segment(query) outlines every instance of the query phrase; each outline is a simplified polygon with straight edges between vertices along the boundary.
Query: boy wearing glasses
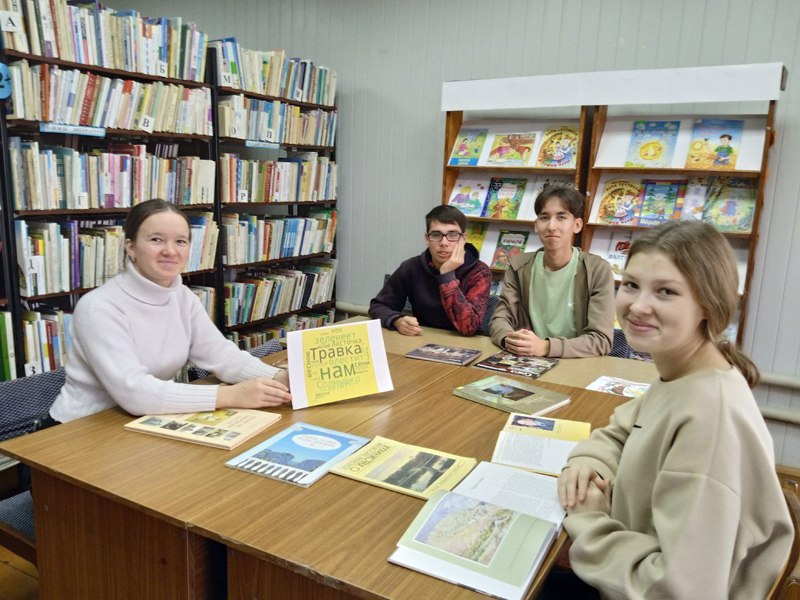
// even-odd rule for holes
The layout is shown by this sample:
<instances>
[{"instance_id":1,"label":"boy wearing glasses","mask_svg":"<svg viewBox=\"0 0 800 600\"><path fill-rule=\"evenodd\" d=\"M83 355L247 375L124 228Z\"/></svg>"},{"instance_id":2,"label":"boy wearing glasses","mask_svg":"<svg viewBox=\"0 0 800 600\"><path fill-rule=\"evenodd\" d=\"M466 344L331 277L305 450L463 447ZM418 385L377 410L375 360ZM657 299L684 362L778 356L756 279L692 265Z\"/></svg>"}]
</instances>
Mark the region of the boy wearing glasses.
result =
<instances>
[{"instance_id":1,"label":"boy wearing glasses","mask_svg":"<svg viewBox=\"0 0 800 600\"><path fill-rule=\"evenodd\" d=\"M535 252L513 257L505 274L502 292L490 324L490 334L494 343L508 351L521 356L584 357L607 354L612 348L614 316L614 285L611 267L606 260L573 247L574 237L583 227L584 196L574 188L546 187L535 200L536 217L535 228L543 247Z\"/></svg>"},{"instance_id":2,"label":"boy wearing glasses","mask_svg":"<svg viewBox=\"0 0 800 600\"><path fill-rule=\"evenodd\" d=\"M460 210L451 206L442 205L436 207L426 215L426 234L427 248L421 255L405 260L391 276L377 296L370 301L369 317L380 319L384 328L396 330L404 335L421 335L423 326L445 329L456 330L463 335L473 335L479 330L487 306L492 274L488 266L479 260L479 253L465 238L466 218ZM413 317L401 314L407 300L411 303Z\"/></svg>"}]
</instances>

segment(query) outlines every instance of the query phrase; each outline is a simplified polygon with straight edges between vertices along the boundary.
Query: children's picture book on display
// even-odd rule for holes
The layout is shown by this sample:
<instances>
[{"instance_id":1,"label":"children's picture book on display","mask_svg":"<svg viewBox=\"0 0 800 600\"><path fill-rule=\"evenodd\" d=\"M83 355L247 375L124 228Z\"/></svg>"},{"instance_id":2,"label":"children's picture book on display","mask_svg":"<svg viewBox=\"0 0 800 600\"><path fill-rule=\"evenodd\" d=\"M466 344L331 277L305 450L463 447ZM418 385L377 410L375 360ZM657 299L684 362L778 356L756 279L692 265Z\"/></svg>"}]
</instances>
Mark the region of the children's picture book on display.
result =
<instances>
[{"instance_id":1,"label":"children's picture book on display","mask_svg":"<svg viewBox=\"0 0 800 600\"><path fill-rule=\"evenodd\" d=\"M495 252L490 265L491 269L506 269L512 258L524 253L529 232L525 231L519 231L501 230L499 236Z\"/></svg>"},{"instance_id":2,"label":"children's picture book on display","mask_svg":"<svg viewBox=\"0 0 800 600\"><path fill-rule=\"evenodd\" d=\"M475 221L471 221L467 223L467 227L465 232L466 242L473 245L480 254L483 244L483 243L487 233L489 224L485 222Z\"/></svg>"},{"instance_id":3,"label":"children's picture book on display","mask_svg":"<svg viewBox=\"0 0 800 600\"><path fill-rule=\"evenodd\" d=\"M671 166L680 124L680 121L652 121L636 120L633 124L630 142L624 166L629 167L663 168Z\"/></svg>"},{"instance_id":4,"label":"children's picture book on display","mask_svg":"<svg viewBox=\"0 0 800 600\"><path fill-rule=\"evenodd\" d=\"M637 398L643 395L649 388L651 384L635 382L616 377L606 376L601 376L586 387L586 389L633 398Z\"/></svg>"},{"instance_id":5,"label":"children's picture book on display","mask_svg":"<svg viewBox=\"0 0 800 600\"><path fill-rule=\"evenodd\" d=\"M508 412L515 412L530 415L542 415L564 406L571 401L568 395L545 388L503 376L495 375L471 383L456 387L453 391L454 395Z\"/></svg>"},{"instance_id":6,"label":"children's picture book on display","mask_svg":"<svg viewBox=\"0 0 800 600\"><path fill-rule=\"evenodd\" d=\"M449 206L454 206L467 216L482 216L485 203L487 196L489 184L489 178L472 174L462 176L457 179L448 202Z\"/></svg>"},{"instance_id":7,"label":"children's picture book on display","mask_svg":"<svg viewBox=\"0 0 800 600\"><path fill-rule=\"evenodd\" d=\"M528 166L530 160L537 141L538 132L508 132L496 133L490 137L490 149L485 164L491 166L516 167Z\"/></svg>"},{"instance_id":8,"label":"children's picture book on display","mask_svg":"<svg viewBox=\"0 0 800 600\"><path fill-rule=\"evenodd\" d=\"M437 490L450 490L470 472L476 463L476 459L457 456L435 450L406 444L393 440L377 436L373 440L349 457L333 467L330 472L363 482L420 498L427 499Z\"/></svg>"},{"instance_id":9,"label":"children's picture book on display","mask_svg":"<svg viewBox=\"0 0 800 600\"><path fill-rule=\"evenodd\" d=\"M644 180L640 213L638 220L638 226L655 226L666 221L679 219L686 187L686 181L662 181Z\"/></svg>"},{"instance_id":10,"label":"children's picture book on display","mask_svg":"<svg viewBox=\"0 0 800 600\"><path fill-rule=\"evenodd\" d=\"M724 232L748 233L752 231L756 200L756 180L720 177L722 178L710 178L703 210L702 219Z\"/></svg>"},{"instance_id":11,"label":"children's picture book on display","mask_svg":"<svg viewBox=\"0 0 800 600\"><path fill-rule=\"evenodd\" d=\"M529 357L516 355L509 352L501 351L475 364L474 366L495 371L499 371L515 375L519 375L534 378L538 377L558 364L558 358L542 357Z\"/></svg>"},{"instance_id":12,"label":"children's picture book on display","mask_svg":"<svg viewBox=\"0 0 800 600\"><path fill-rule=\"evenodd\" d=\"M546 129L535 166L546 168L559 168L572 169L576 168L576 164L578 145L578 128L567 125L563 125Z\"/></svg>"},{"instance_id":13,"label":"children's picture book on display","mask_svg":"<svg viewBox=\"0 0 800 600\"><path fill-rule=\"evenodd\" d=\"M450 158L448 162L448 166L473 166L477 165L487 137L487 129L465 127L460 130L453 147Z\"/></svg>"},{"instance_id":14,"label":"children's picture book on display","mask_svg":"<svg viewBox=\"0 0 800 600\"><path fill-rule=\"evenodd\" d=\"M482 461L452 492L441 491L428 501L398 542L397 550L388 558L391 562L494 597L509 600L522 600L550 547L560 531L565 513L558 502L557 478Z\"/></svg>"},{"instance_id":15,"label":"children's picture book on display","mask_svg":"<svg viewBox=\"0 0 800 600\"><path fill-rule=\"evenodd\" d=\"M685 165L686 169L712 169L731 170L735 169L737 159L741 146L744 121L728 119L699 119L694 122L689 149Z\"/></svg>"},{"instance_id":16,"label":"children's picture book on display","mask_svg":"<svg viewBox=\"0 0 800 600\"><path fill-rule=\"evenodd\" d=\"M481 351L471 349L442 345L434 343L429 343L410 351L405 354L406 357L463 366L474 360L476 358L481 355Z\"/></svg>"},{"instance_id":17,"label":"children's picture book on display","mask_svg":"<svg viewBox=\"0 0 800 600\"><path fill-rule=\"evenodd\" d=\"M152 415L146 415L124 425L125 430L133 431L225 449L232 449L281 419L281 414L249 409L218 409L213 411L192 413Z\"/></svg>"},{"instance_id":18,"label":"children's picture book on display","mask_svg":"<svg viewBox=\"0 0 800 600\"><path fill-rule=\"evenodd\" d=\"M368 438L353 435L301 422L297 422L261 443L225 463L226 466L262 476L306 487L317 481L335 464L369 442Z\"/></svg>"},{"instance_id":19,"label":"children's picture book on display","mask_svg":"<svg viewBox=\"0 0 800 600\"><path fill-rule=\"evenodd\" d=\"M642 182L624 179L607 180L604 186L597 211L593 216L592 222L601 224L616 225L637 225L641 206Z\"/></svg>"},{"instance_id":20,"label":"children's picture book on display","mask_svg":"<svg viewBox=\"0 0 800 600\"><path fill-rule=\"evenodd\" d=\"M362 322L287 332L288 367L293 409L299 409L393 390L393 385L389 371L379 319Z\"/></svg>"},{"instance_id":21,"label":"children's picture book on display","mask_svg":"<svg viewBox=\"0 0 800 600\"><path fill-rule=\"evenodd\" d=\"M681 220L702 220L703 216L703 209L708 191L709 178L703 177L693 177L688 180L684 197L680 216Z\"/></svg>"},{"instance_id":22,"label":"children's picture book on display","mask_svg":"<svg viewBox=\"0 0 800 600\"><path fill-rule=\"evenodd\" d=\"M613 229L611 231L606 259L611 266L613 275L615 280L621 281L628 255L629 250L633 239L633 230L629 229Z\"/></svg>"},{"instance_id":23,"label":"children's picture book on display","mask_svg":"<svg viewBox=\"0 0 800 600\"><path fill-rule=\"evenodd\" d=\"M578 442L589 437L591 430L591 423L512 413L499 435L492 458L492 462L531 470L550 475L558 476L565 465L570 454Z\"/></svg>"},{"instance_id":24,"label":"children's picture book on display","mask_svg":"<svg viewBox=\"0 0 800 600\"><path fill-rule=\"evenodd\" d=\"M482 216L497 219L516 219L525 191L528 180L523 178L493 177L490 181Z\"/></svg>"}]
</instances>

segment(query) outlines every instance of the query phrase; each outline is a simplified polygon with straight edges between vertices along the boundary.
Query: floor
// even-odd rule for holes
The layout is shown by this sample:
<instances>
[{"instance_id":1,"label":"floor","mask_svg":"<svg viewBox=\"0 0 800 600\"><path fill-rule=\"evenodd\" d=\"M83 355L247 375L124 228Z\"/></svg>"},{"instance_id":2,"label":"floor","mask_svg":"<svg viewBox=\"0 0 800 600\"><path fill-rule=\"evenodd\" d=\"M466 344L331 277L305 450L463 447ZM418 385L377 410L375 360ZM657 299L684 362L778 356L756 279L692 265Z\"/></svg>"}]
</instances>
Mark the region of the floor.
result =
<instances>
[{"instance_id":1,"label":"floor","mask_svg":"<svg viewBox=\"0 0 800 600\"><path fill-rule=\"evenodd\" d=\"M0 546L0 600L39 600L38 585L38 572L34 566L18 557L4 548Z\"/></svg>"}]
</instances>

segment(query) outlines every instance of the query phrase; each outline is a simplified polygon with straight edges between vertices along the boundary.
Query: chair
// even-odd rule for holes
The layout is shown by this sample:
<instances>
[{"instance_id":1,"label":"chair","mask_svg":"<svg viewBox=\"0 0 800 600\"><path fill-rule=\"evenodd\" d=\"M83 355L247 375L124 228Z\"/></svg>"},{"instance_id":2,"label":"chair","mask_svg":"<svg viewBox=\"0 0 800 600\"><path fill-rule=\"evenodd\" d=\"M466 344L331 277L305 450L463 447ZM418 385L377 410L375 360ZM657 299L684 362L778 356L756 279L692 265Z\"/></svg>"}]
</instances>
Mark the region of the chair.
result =
<instances>
[{"instance_id":1,"label":"chair","mask_svg":"<svg viewBox=\"0 0 800 600\"><path fill-rule=\"evenodd\" d=\"M258 358L262 358L268 355L279 351L283 349L282 345L278 339L272 339L265 343L248 350L250 354ZM189 381L207 377L212 374L208 371L196 366L191 366L189 369Z\"/></svg>"},{"instance_id":2,"label":"chair","mask_svg":"<svg viewBox=\"0 0 800 600\"><path fill-rule=\"evenodd\" d=\"M612 345L612 349L609 354L614 357L627 358L631 358L631 349L622 330L615 328L614 331Z\"/></svg>"},{"instance_id":3,"label":"chair","mask_svg":"<svg viewBox=\"0 0 800 600\"><path fill-rule=\"evenodd\" d=\"M0 383L0 441L33 432L41 426L65 381L64 367L51 371ZM21 490L23 485L19 484L15 494L0 500L0 544L32 564L36 565L35 527L33 517L32 497L29 490Z\"/></svg>"},{"instance_id":4,"label":"chair","mask_svg":"<svg viewBox=\"0 0 800 600\"><path fill-rule=\"evenodd\" d=\"M489 334L489 325L497 305L499 301L499 296L493 295L489 295L488 301L487 308L483 318L479 332L480 334L488 336Z\"/></svg>"},{"instance_id":5,"label":"chair","mask_svg":"<svg viewBox=\"0 0 800 600\"><path fill-rule=\"evenodd\" d=\"M790 554L785 566L769 593L766 600L800 600L800 498L798 494L800 487L796 481L789 479L785 479L781 482L794 529L794 538Z\"/></svg>"}]
</instances>

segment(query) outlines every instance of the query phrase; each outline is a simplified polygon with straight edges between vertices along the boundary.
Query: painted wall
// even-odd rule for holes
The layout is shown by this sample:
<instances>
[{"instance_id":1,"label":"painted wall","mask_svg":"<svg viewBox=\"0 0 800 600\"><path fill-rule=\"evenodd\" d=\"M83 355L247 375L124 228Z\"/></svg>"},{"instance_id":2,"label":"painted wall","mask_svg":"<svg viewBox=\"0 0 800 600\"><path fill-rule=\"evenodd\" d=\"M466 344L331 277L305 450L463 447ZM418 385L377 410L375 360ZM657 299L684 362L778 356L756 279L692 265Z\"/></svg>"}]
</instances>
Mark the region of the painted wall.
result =
<instances>
[{"instance_id":1,"label":"painted wall","mask_svg":"<svg viewBox=\"0 0 800 600\"><path fill-rule=\"evenodd\" d=\"M793 234L800 231L800 180L795 176L800 159L800 4L793 0L468 0L238 0L229 3L216 0L121 0L118 8L136 8L149 16L176 15L195 21L213 37L235 36L244 47L262 49L285 48L290 55L306 57L338 71L340 202L338 299L355 304L367 304L383 281L383 275L423 247L424 213L440 201L444 116L438 108L442 81L590 71L768 62L783 62L789 71L788 87L779 102L776 145L773 149L744 346L763 371L800 377L800 275L800 240ZM800 466L800 435L789 426L770 423L779 462ZM782 388L758 388L760 403L800 409L800 394Z\"/></svg>"}]
</instances>

